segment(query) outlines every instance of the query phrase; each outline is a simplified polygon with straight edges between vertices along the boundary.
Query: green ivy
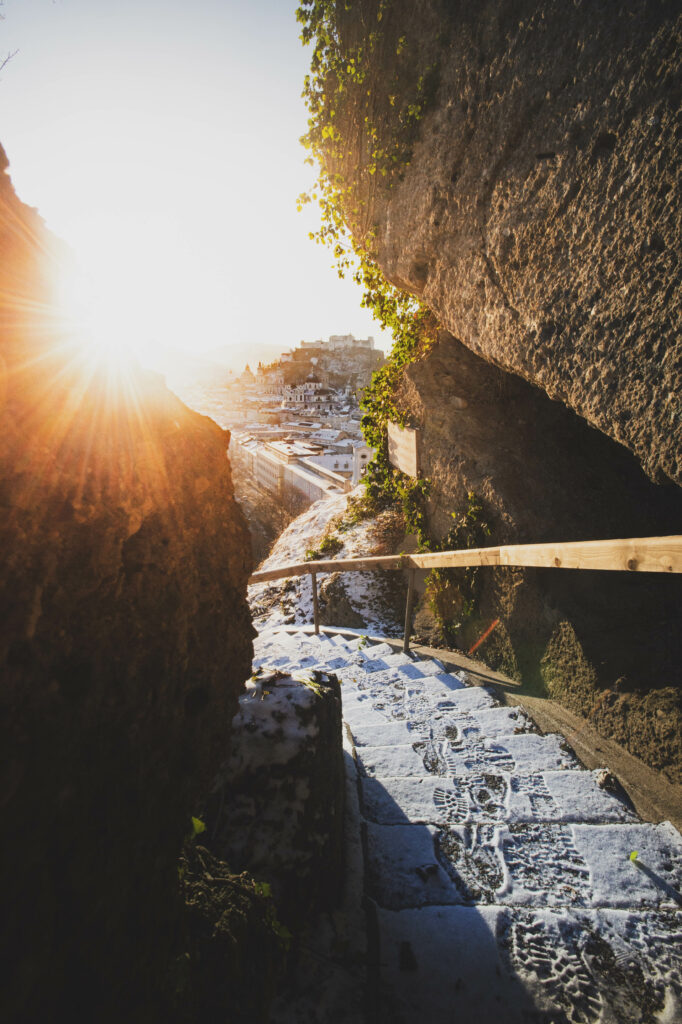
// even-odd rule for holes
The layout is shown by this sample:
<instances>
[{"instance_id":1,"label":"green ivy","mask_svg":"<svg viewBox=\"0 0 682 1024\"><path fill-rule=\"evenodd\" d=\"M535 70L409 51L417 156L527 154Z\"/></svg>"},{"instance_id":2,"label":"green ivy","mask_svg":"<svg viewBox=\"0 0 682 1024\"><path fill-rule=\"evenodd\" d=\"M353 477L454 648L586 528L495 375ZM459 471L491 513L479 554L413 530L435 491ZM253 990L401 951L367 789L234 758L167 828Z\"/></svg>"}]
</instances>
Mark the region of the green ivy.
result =
<instances>
[{"instance_id":1,"label":"green ivy","mask_svg":"<svg viewBox=\"0 0 682 1024\"><path fill-rule=\"evenodd\" d=\"M265 923L269 927L276 937L281 949L286 952L290 949L292 939L292 935L288 928L280 922L277 916L275 905L272 894L271 885L264 881L251 880L254 892L265 901ZM242 874L242 878L247 878L248 876Z\"/></svg>"},{"instance_id":2,"label":"green ivy","mask_svg":"<svg viewBox=\"0 0 682 1024\"><path fill-rule=\"evenodd\" d=\"M439 65L421 66L416 39L400 32L394 6L385 0L302 0L295 16L302 27L301 42L312 47L310 73L305 77L303 94L309 114L307 131L301 141L309 152L308 163L319 171L315 188L298 196L298 208L316 201L321 212L321 226L310 238L331 248L339 277L350 273L363 290L361 303L393 337L393 348L385 365L375 373L361 401L363 437L377 452L364 477L367 505L375 512L395 501L402 507L408 531L416 533L422 545L427 543L425 514L428 480L411 480L390 466L388 459L387 422L406 424L407 416L396 399L402 374L432 343L436 326L432 316L419 300L388 283L376 261L374 228L368 218L378 189L393 189L409 164L420 121L434 98L439 80Z\"/></svg>"},{"instance_id":3,"label":"green ivy","mask_svg":"<svg viewBox=\"0 0 682 1024\"><path fill-rule=\"evenodd\" d=\"M309 114L307 130L301 141L311 151L311 164L317 160L321 170L316 193L302 195L301 202L320 201L324 218L319 240L328 241L336 237L339 227L349 224L354 235L365 236L368 201L378 180L392 188L409 162L419 123L435 94L439 80L439 65L421 66L416 40L400 33L393 5L385 0L304 0L295 13L301 27L301 42L312 47L310 74L305 77L303 94Z\"/></svg>"},{"instance_id":4,"label":"green ivy","mask_svg":"<svg viewBox=\"0 0 682 1024\"><path fill-rule=\"evenodd\" d=\"M476 609L480 587L480 566L457 568L441 568L432 570L426 580L427 588L431 596L431 607L440 624L447 642L453 645L456 631L466 619L473 615ZM453 523L448 533L436 544L431 544L431 550L462 550L486 546L491 530L482 501L473 491L468 491L466 506L450 513Z\"/></svg>"}]
</instances>

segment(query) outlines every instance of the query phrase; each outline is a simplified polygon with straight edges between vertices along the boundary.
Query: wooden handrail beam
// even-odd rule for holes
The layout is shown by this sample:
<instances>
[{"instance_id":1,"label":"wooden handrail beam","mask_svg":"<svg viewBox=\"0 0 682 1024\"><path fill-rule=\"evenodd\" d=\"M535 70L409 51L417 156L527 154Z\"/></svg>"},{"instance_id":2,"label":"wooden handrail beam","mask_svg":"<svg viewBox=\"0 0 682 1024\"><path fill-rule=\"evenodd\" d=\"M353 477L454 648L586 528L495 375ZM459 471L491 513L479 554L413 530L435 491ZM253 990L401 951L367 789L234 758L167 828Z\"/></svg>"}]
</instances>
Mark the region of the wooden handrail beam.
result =
<instances>
[{"instance_id":1,"label":"wooden handrail beam","mask_svg":"<svg viewBox=\"0 0 682 1024\"><path fill-rule=\"evenodd\" d=\"M624 571L682 573L682 535L675 536L519 545L431 553L303 562L255 573L249 578L249 585L257 583L322 572L333 572L439 568L496 565L527 567Z\"/></svg>"},{"instance_id":2,"label":"wooden handrail beam","mask_svg":"<svg viewBox=\"0 0 682 1024\"><path fill-rule=\"evenodd\" d=\"M410 568L409 556L378 556L364 558L314 561L293 564L277 569L254 573L249 580L249 584L320 572L357 571Z\"/></svg>"}]
</instances>

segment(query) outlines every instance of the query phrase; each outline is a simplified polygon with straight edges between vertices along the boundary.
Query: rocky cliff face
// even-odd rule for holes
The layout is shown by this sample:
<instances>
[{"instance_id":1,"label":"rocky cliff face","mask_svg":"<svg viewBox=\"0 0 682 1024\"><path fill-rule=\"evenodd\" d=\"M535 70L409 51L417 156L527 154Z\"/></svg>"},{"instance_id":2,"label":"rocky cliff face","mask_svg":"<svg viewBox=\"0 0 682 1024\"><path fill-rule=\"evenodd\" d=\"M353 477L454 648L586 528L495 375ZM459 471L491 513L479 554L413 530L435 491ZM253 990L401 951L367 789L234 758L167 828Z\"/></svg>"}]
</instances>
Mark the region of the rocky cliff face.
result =
<instances>
[{"instance_id":1,"label":"rocky cliff face","mask_svg":"<svg viewBox=\"0 0 682 1024\"><path fill-rule=\"evenodd\" d=\"M484 516L492 531L487 543L535 542L676 533L682 520L682 493L675 485L657 486L645 476L633 455L613 443L566 408L526 382L482 361L445 331L427 357L409 366L402 384L401 402L421 431L422 472L431 482L428 515L432 532L440 538L452 527L451 512L464 508L468 492L474 492L482 502ZM682 642L677 624L682 593L681 579L656 575L498 568L477 571L475 612L467 614L457 602L444 614L457 646L467 650L497 617L501 621L479 652L491 664L556 697L580 713L593 717L604 734L614 735L634 753L679 780L682 769L682 709L679 689Z\"/></svg>"},{"instance_id":2,"label":"rocky cliff face","mask_svg":"<svg viewBox=\"0 0 682 1024\"><path fill-rule=\"evenodd\" d=\"M390 280L420 296L455 337L486 360L527 379L633 452L651 478L682 481L681 319L679 194L682 183L681 84L682 19L675 4L630 0L621 4L555 0L489 0L479 5L423 0L418 4L391 4L392 33L416 38L420 65L438 70L438 85L401 181L369 198L379 263ZM393 71L389 57L383 74Z\"/></svg>"},{"instance_id":3,"label":"rocky cliff face","mask_svg":"<svg viewBox=\"0 0 682 1024\"><path fill-rule=\"evenodd\" d=\"M4 566L0 587L2 687L3 955L13 982L1 992L5 1020L88 1018L150 1020L146 998L164 962L172 929L179 849L197 801L224 755L229 725L250 666L252 630L244 593L250 565L248 531L233 498L225 431L188 409L154 376L133 368L115 373L93 366L54 324L50 277L58 254L36 213L19 202L5 173L0 174L0 544Z\"/></svg>"},{"instance_id":4,"label":"rocky cliff face","mask_svg":"<svg viewBox=\"0 0 682 1024\"><path fill-rule=\"evenodd\" d=\"M392 283L420 298L446 330L434 347L400 374L395 404L422 430L422 473L432 481L427 518L432 535L443 537L472 490L483 500L495 543L679 533L682 437L679 202L682 147L680 57L682 25L677 5L636 0L620 3L549 0L419 0L415 3L363 0L350 11L338 3L325 40L313 18L309 24L326 77L307 92L314 123L310 139L352 232ZM459 646L471 644L495 617L501 622L482 650L489 661L536 683L593 719L644 758L678 777L682 760L682 718L678 639L679 579L501 570L478 575L478 610L471 616L461 600L450 608Z\"/></svg>"}]
</instances>

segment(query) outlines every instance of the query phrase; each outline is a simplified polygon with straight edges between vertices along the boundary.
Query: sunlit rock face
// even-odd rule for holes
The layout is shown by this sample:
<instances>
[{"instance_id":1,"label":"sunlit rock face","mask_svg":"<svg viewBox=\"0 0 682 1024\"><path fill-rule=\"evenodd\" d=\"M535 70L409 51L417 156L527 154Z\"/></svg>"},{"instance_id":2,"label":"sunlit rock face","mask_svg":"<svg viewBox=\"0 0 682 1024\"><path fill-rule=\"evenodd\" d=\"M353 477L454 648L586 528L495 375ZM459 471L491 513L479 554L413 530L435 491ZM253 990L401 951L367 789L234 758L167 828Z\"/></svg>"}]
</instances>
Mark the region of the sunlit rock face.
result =
<instances>
[{"instance_id":1,"label":"sunlit rock face","mask_svg":"<svg viewBox=\"0 0 682 1024\"><path fill-rule=\"evenodd\" d=\"M360 223L388 280L420 297L450 334L404 374L398 402L422 431L422 473L432 481L428 524L442 537L472 489L483 500L493 529L492 544L679 533L682 462L680 227L681 146L679 57L682 31L678 5L632 0L616 5L578 0L485 0L481 3L361 0L362 18L336 4L343 44L350 48L382 38L371 88L349 86L337 101L344 109L336 122L354 157L327 169L344 173L368 211ZM538 684L599 723L639 755L679 779L682 763L682 701L679 666L679 583L673 580L585 573L498 570L478 573L482 589L477 617L469 618L454 608L458 645L467 647L498 617L501 623L479 651L487 660ZM398 168L371 177L370 152L388 152L401 143L411 152ZM371 147L355 144L349 125L362 125L366 116L379 134ZM407 137L398 112L418 100L423 104L413 138ZM418 94L419 77L430 86Z\"/></svg>"},{"instance_id":2,"label":"sunlit rock face","mask_svg":"<svg viewBox=\"0 0 682 1024\"><path fill-rule=\"evenodd\" d=\"M679 198L682 181L679 58L682 46L679 5L631 0L620 4L582 0L488 0L475 4L423 0L389 5L387 40L403 36L411 41L420 69L437 69L437 88L421 124L409 165L391 190L379 187L368 196L379 262L390 280L421 296L453 335L483 358L527 379L633 452L651 478L682 481L681 319ZM381 73L386 80L395 72L394 48L385 45ZM383 143L400 130L387 111ZM364 24L373 25L374 0L364 0Z\"/></svg>"},{"instance_id":3,"label":"sunlit rock face","mask_svg":"<svg viewBox=\"0 0 682 1024\"><path fill-rule=\"evenodd\" d=\"M158 979L171 940L179 849L197 802L223 757L238 694L250 670L252 628L244 594L250 563L248 530L233 497L225 431L183 405L158 378L135 367L94 364L59 328L50 299L59 249L34 212L19 202L5 173L0 174L0 547L3 563L0 591L0 660L2 664L2 758L3 960L12 981L2 989L3 1020L99 1019L146 1019L145 995Z\"/></svg>"}]
</instances>

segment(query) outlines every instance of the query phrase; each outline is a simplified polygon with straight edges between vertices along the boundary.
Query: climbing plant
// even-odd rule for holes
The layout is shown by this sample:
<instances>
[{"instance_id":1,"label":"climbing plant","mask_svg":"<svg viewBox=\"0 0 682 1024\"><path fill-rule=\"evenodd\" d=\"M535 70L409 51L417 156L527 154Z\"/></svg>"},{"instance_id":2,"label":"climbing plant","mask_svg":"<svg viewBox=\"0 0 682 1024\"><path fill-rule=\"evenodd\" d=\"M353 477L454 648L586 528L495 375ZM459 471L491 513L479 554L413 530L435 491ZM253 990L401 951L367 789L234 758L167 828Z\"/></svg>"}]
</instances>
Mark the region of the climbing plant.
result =
<instances>
[{"instance_id":1,"label":"climbing plant","mask_svg":"<svg viewBox=\"0 0 682 1024\"><path fill-rule=\"evenodd\" d=\"M317 201L322 223L310 238L331 248L340 277L350 272L363 291L361 303L393 337L393 348L385 365L375 373L361 403L363 434L376 453L365 477L368 506L376 509L394 500L401 503L409 530L425 538L425 499L428 489L427 481L411 481L389 465L385 425L390 420L404 425L407 417L395 398L404 368L428 348L436 331L433 317L419 300L388 283L376 261L371 211L381 189L390 190L401 178L409 162L419 123L438 89L439 69L436 63L423 66L415 41L399 30L390 0L302 0L296 14L303 44L312 46L310 73L305 77L303 94L309 112L308 129L301 141L309 152L308 163L319 168L315 187L298 197L298 207Z\"/></svg>"},{"instance_id":2,"label":"climbing plant","mask_svg":"<svg viewBox=\"0 0 682 1024\"><path fill-rule=\"evenodd\" d=\"M420 119L435 95L439 80L439 66L435 62L422 67L416 39L400 33L394 5L387 0L302 0L295 16L302 27L301 41L312 48L310 72L305 78L303 94L309 114L308 129L301 141L310 152L309 163L317 162L320 170L316 189L299 197L300 205L315 200L321 205L322 227L313 237L332 246L341 270L347 269L351 262L343 241L348 227L361 248L365 248L370 228L368 217L376 182L383 179L387 189L393 186L408 166Z\"/></svg>"},{"instance_id":3,"label":"climbing plant","mask_svg":"<svg viewBox=\"0 0 682 1024\"><path fill-rule=\"evenodd\" d=\"M454 644L456 631L475 611L480 589L480 566L457 568L440 568L432 570L426 581L432 611L439 622L446 641ZM466 504L450 513L453 523L447 534L437 542L429 545L431 550L458 550L485 547L492 530L482 500L472 491L468 491Z\"/></svg>"}]
</instances>

